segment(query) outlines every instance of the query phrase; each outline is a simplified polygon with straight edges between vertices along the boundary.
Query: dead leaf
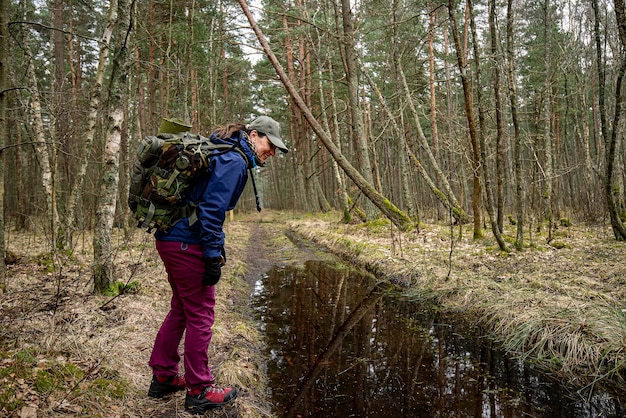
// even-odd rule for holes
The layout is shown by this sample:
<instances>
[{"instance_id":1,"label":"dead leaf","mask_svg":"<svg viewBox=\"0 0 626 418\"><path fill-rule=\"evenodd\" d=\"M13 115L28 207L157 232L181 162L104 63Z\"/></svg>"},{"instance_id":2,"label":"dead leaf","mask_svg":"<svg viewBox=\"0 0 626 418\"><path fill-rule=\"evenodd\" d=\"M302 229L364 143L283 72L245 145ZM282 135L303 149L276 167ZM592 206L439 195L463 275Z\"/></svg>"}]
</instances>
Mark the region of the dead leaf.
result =
<instances>
[{"instance_id":1,"label":"dead leaf","mask_svg":"<svg viewBox=\"0 0 626 418\"><path fill-rule=\"evenodd\" d=\"M19 417L22 418L37 418L37 407L35 406L25 406L20 410L20 414Z\"/></svg>"}]
</instances>

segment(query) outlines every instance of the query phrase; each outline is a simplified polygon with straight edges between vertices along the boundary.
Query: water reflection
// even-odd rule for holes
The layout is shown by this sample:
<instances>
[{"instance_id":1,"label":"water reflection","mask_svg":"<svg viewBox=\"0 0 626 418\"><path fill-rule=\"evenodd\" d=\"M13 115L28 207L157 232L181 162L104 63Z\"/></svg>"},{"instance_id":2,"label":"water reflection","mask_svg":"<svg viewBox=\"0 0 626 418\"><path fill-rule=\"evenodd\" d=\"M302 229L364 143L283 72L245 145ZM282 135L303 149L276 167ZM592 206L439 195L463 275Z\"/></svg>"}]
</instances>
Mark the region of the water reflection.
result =
<instances>
[{"instance_id":1,"label":"water reflection","mask_svg":"<svg viewBox=\"0 0 626 418\"><path fill-rule=\"evenodd\" d=\"M550 381L523 364L505 357L484 338L480 329L459 318L441 314L393 294L391 287L339 264L309 261L304 269L290 267L273 269L256 286L255 303L268 343L268 371L273 402L278 416L291 417L597 417L616 417L625 415L619 403L604 394L595 395L587 402L571 397L559 382Z\"/></svg>"}]
</instances>

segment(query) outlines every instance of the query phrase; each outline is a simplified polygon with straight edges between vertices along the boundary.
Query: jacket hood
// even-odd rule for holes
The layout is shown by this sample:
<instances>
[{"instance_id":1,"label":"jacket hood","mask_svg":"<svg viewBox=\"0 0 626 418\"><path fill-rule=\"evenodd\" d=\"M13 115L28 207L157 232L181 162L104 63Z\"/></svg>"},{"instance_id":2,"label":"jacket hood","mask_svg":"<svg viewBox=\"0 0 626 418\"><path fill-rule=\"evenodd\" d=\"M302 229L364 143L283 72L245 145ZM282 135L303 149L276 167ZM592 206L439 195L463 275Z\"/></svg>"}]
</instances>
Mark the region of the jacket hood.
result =
<instances>
[{"instance_id":1,"label":"jacket hood","mask_svg":"<svg viewBox=\"0 0 626 418\"><path fill-rule=\"evenodd\" d=\"M209 138L212 142L219 144L231 144L241 148L248 159L248 168L253 168L257 166L256 159L253 152L250 148L245 138L243 131L238 131L229 138L218 138L215 134L211 134Z\"/></svg>"}]
</instances>

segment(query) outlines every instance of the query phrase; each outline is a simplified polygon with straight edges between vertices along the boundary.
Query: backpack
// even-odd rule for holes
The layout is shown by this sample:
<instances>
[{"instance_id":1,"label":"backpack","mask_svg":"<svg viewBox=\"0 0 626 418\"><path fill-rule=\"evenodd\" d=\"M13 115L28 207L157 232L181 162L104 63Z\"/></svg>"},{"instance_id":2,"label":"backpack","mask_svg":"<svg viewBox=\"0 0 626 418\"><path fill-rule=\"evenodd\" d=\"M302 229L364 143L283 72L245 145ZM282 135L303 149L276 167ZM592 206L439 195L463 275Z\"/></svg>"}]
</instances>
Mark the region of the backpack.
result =
<instances>
[{"instance_id":1,"label":"backpack","mask_svg":"<svg viewBox=\"0 0 626 418\"><path fill-rule=\"evenodd\" d=\"M190 225L196 221L195 209L197 205L193 203L182 205L195 179L208 171L211 156L235 150L241 153L248 164L248 159L238 144L217 144L200 135L185 132L176 134L164 133L153 136L146 136L140 143L130 177L128 204L137 222L137 227L146 228L149 233L155 228L166 232L182 218L189 218ZM213 154L214 149L221 152Z\"/></svg>"}]
</instances>

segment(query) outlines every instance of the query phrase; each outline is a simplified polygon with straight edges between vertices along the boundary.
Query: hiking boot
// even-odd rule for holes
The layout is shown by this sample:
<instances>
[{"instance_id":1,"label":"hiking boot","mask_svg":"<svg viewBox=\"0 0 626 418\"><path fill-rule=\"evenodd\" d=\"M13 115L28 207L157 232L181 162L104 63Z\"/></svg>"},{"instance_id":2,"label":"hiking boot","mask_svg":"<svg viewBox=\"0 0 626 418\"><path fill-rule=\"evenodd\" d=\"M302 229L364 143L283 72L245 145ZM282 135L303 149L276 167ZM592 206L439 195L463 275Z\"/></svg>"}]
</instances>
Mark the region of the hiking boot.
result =
<instances>
[{"instance_id":1,"label":"hiking boot","mask_svg":"<svg viewBox=\"0 0 626 418\"><path fill-rule=\"evenodd\" d=\"M148 392L148 396L155 398L161 398L164 396L177 391L184 390L186 386L184 377L176 376L159 376L153 375L153 376Z\"/></svg>"},{"instance_id":2,"label":"hiking boot","mask_svg":"<svg viewBox=\"0 0 626 418\"><path fill-rule=\"evenodd\" d=\"M186 396L185 405L185 410L193 414L202 414L210 409L225 405L233 401L237 396L237 389L234 387L227 387L221 388L214 385L210 385L202 390L196 391L188 391Z\"/></svg>"}]
</instances>

